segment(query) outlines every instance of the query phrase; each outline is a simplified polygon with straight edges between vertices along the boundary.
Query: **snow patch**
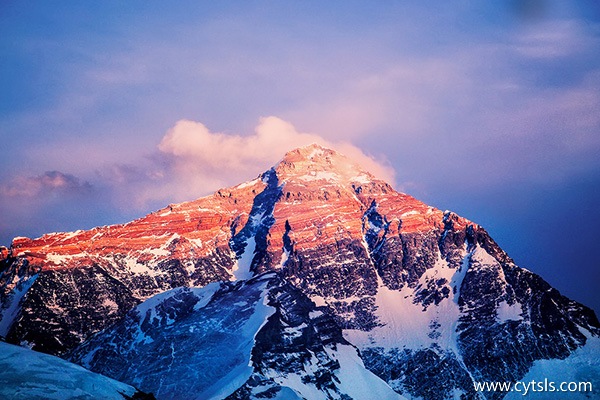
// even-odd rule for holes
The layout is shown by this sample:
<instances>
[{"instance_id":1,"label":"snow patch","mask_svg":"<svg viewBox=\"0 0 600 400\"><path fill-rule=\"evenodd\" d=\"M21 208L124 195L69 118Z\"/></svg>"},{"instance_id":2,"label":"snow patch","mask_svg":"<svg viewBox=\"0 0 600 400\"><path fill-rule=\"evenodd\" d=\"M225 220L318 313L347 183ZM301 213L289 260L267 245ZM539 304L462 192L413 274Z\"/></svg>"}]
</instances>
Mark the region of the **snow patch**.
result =
<instances>
[{"instance_id":1,"label":"snow patch","mask_svg":"<svg viewBox=\"0 0 600 400\"><path fill-rule=\"evenodd\" d=\"M89 371L79 366L56 357L36 352L6 343L0 341L0 398L7 399L47 399L51 400L84 399L95 399L124 400L123 394L132 397L136 391L133 387L101 375Z\"/></svg>"},{"instance_id":2,"label":"snow patch","mask_svg":"<svg viewBox=\"0 0 600 400\"><path fill-rule=\"evenodd\" d=\"M204 244L202 240L198 238L193 238L195 239L189 238L187 238L188 241L194 245L199 248L202 248Z\"/></svg>"},{"instance_id":3,"label":"snow patch","mask_svg":"<svg viewBox=\"0 0 600 400\"><path fill-rule=\"evenodd\" d=\"M478 245L477 245L472 252L472 254L471 259L479 262L480 264L488 266L493 265L498 265L498 261L492 256L484 249Z\"/></svg>"},{"instance_id":4,"label":"snow patch","mask_svg":"<svg viewBox=\"0 0 600 400\"><path fill-rule=\"evenodd\" d=\"M125 264L130 271L136 274L146 274L153 277L158 275L156 271L143 263L139 263L136 258L130 257L126 257L124 260Z\"/></svg>"},{"instance_id":5,"label":"snow patch","mask_svg":"<svg viewBox=\"0 0 600 400\"><path fill-rule=\"evenodd\" d=\"M337 379L333 379L340 394L353 399L366 399L397 400L406 398L397 393L381 379L365 368L356 348L350 345L344 345L338 344L335 350L328 346L324 348L330 358L339 362L339 367L332 371ZM321 372L322 365L313 352L310 359L305 361L299 373L281 373L273 374L266 371L266 376L272 379L282 387L291 389L295 393L299 394L302 398L314 400L327 400L335 398L347 398L339 396L326 389L320 389L312 382L303 380L303 376L318 376Z\"/></svg>"},{"instance_id":6,"label":"snow patch","mask_svg":"<svg viewBox=\"0 0 600 400\"><path fill-rule=\"evenodd\" d=\"M320 157L324 155L324 149L318 146L314 146L313 150L311 152L308 156L307 158L309 159L313 159L315 157Z\"/></svg>"},{"instance_id":7,"label":"snow patch","mask_svg":"<svg viewBox=\"0 0 600 400\"><path fill-rule=\"evenodd\" d=\"M52 262L57 265L59 265L63 263L64 262L69 261L74 257L66 255L62 255L55 253L50 253L46 255L46 259L51 262Z\"/></svg>"},{"instance_id":8,"label":"snow patch","mask_svg":"<svg viewBox=\"0 0 600 400\"><path fill-rule=\"evenodd\" d=\"M29 240L31 239L27 237L17 236L13 238L13 241L20 241L25 240ZM48 235L50 235L49 233Z\"/></svg>"},{"instance_id":9,"label":"snow patch","mask_svg":"<svg viewBox=\"0 0 600 400\"><path fill-rule=\"evenodd\" d=\"M153 249L146 249L145 252L153 255L157 257L159 257L166 256L170 254L170 252L166 247L165 245L161 246L161 247Z\"/></svg>"},{"instance_id":10,"label":"snow patch","mask_svg":"<svg viewBox=\"0 0 600 400\"><path fill-rule=\"evenodd\" d=\"M244 251L240 257L233 266L232 271L234 279L232 280L247 280L252 278L253 274L250 269L256 248L256 242L254 237L250 237L247 241Z\"/></svg>"},{"instance_id":11,"label":"snow patch","mask_svg":"<svg viewBox=\"0 0 600 400\"><path fill-rule=\"evenodd\" d=\"M207 285L202 288L195 288L191 289L199 300L194 306L194 310L198 310L206 306L212 297L217 291L220 287L220 283L214 282Z\"/></svg>"},{"instance_id":12,"label":"snow patch","mask_svg":"<svg viewBox=\"0 0 600 400\"><path fill-rule=\"evenodd\" d=\"M0 310L0 336L6 337L13 322L19 313L22 299L38 277L37 274L24 281L19 282L8 299L4 304L4 308Z\"/></svg>"},{"instance_id":13,"label":"snow patch","mask_svg":"<svg viewBox=\"0 0 600 400\"><path fill-rule=\"evenodd\" d=\"M525 397L523 393L513 392L508 394L504 399L511 400L530 398L535 400L540 399L553 399L564 398L580 400L594 398L598 395L598 391L600 387L600 363L597 362L600 358L600 338L591 336L588 332L586 345L574 351L567 359L536 360L533 365L525 376L520 380L527 383L533 380L537 382L545 382L545 379L554 382L558 385L562 382L591 382L594 391L592 393L588 392L536 392L530 391Z\"/></svg>"},{"instance_id":14,"label":"snow patch","mask_svg":"<svg viewBox=\"0 0 600 400\"><path fill-rule=\"evenodd\" d=\"M84 231L82 230L77 230L72 232L66 233L62 239L62 241L64 241L72 238L82 233Z\"/></svg>"},{"instance_id":15,"label":"snow patch","mask_svg":"<svg viewBox=\"0 0 600 400\"><path fill-rule=\"evenodd\" d=\"M268 370L265 375L281 386L289 388L295 392L300 394L304 399L319 400L328 400L332 398L324 391L320 390L311 382L305 382L302 378L303 375L315 375L319 369L319 361L314 354L311 354L311 358L304 363L302 374L294 373L270 374Z\"/></svg>"},{"instance_id":16,"label":"snow patch","mask_svg":"<svg viewBox=\"0 0 600 400\"><path fill-rule=\"evenodd\" d=\"M521 305L515 301L511 306L505 301L501 301L498 305L497 309L496 309L498 321L502 323L510 320L517 321L522 320L522 315L523 311Z\"/></svg>"},{"instance_id":17,"label":"snow patch","mask_svg":"<svg viewBox=\"0 0 600 400\"><path fill-rule=\"evenodd\" d=\"M394 399L396 400L405 398L393 390L387 383L365 368L363 363L356 350L353 346L343 345L337 345L337 352L329 354L335 359L336 357L341 367L336 372L339 382L338 386L341 392L348 395L354 399L374 399L383 400Z\"/></svg>"},{"instance_id":18,"label":"snow patch","mask_svg":"<svg viewBox=\"0 0 600 400\"><path fill-rule=\"evenodd\" d=\"M419 213L419 212L415 210L410 210L412 211L408 211L402 214L401 214L400 218L402 218L413 215L418 215Z\"/></svg>"},{"instance_id":19,"label":"snow patch","mask_svg":"<svg viewBox=\"0 0 600 400\"><path fill-rule=\"evenodd\" d=\"M351 178L350 181L362 184L367 184L371 182L371 180L368 175L364 174L360 174Z\"/></svg>"},{"instance_id":20,"label":"snow patch","mask_svg":"<svg viewBox=\"0 0 600 400\"><path fill-rule=\"evenodd\" d=\"M286 263L289 258L290 254L290 251L284 246L282 249L282 254L280 264L281 267L285 266Z\"/></svg>"},{"instance_id":21,"label":"snow patch","mask_svg":"<svg viewBox=\"0 0 600 400\"><path fill-rule=\"evenodd\" d=\"M340 176L336 173L327 171L310 171L310 174L301 176L298 178L304 181L315 181L319 180L334 181L339 180Z\"/></svg>"},{"instance_id":22,"label":"snow patch","mask_svg":"<svg viewBox=\"0 0 600 400\"><path fill-rule=\"evenodd\" d=\"M460 311L452 286L448 297L443 299L438 305L432 304L425 309L421 303L415 300L415 295L420 286L426 286L427 282L431 280L445 279L450 285L459 284L466 269L464 265L458 270L449 267L446 261L439 256L434 267L427 270L423 275L415 288L411 288L406 285L400 290L393 290L384 285L380 277L378 276L379 287L375 299L377 309L376 314L381 325L368 332L357 330L343 330L344 337L350 342L362 348L377 346L387 349L398 348L418 349L427 348L436 343L443 348L456 348L455 330Z\"/></svg>"},{"instance_id":23,"label":"snow patch","mask_svg":"<svg viewBox=\"0 0 600 400\"><path fill-rule=\"evenodd\" d=\"M235 187L238 189L244 189L244 188L252 186L256 184L259 180L257 177L256 179L242 183Z\"/></svg>"}]
</instances>

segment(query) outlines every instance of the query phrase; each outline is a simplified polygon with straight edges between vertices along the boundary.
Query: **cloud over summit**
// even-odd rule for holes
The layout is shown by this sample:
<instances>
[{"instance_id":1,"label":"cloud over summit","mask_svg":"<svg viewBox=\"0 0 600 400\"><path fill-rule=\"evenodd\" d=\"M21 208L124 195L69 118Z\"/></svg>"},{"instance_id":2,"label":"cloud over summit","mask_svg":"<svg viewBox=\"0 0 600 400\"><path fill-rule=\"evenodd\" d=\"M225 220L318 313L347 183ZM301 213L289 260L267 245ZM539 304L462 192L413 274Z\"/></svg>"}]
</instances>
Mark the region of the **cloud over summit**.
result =
<instances>
[{"instance_id":1,"label":"cloud over summit","mask_svg":"<svg viewBox=\"0 0 600 400\"><path fill-rule=\"evenodd\" d=\"M287 152L295 148L315 143L335 149L351 158L375 175L389 182L394 183L394 171L385 159L379 160L367 155L357 147L347 142L332 142L316 134L299 132L292 124L277 117L271 116L261 118L253 133L246 136L211 132L203 123L186 120L179 121L167 132L158 146L159 151L170 158L173 178L199 184L221 180L225 186L234 184L241 180L253 178L247 174L258 174L276 163Z\"/></svg>"}]
</instances>

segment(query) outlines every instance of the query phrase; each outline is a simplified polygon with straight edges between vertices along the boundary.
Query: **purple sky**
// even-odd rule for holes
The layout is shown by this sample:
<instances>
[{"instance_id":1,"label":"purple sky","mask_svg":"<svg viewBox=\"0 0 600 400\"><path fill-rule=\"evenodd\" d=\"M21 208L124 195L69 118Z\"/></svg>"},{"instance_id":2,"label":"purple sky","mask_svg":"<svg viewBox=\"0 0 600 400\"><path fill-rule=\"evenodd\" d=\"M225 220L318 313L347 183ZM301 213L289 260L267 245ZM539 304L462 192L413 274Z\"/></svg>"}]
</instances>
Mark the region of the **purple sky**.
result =
<instances>
[{"instance_id":1,"label":"purple sky","mask_svg":"<svg viewBox=\"0 0 600 400\"><path fill-rule=\"evenodd\" d=\"M193 199L223 186L251 179L277 161L289 148L319 140L363 161L375 173L392 181L395 187L442 209L450 209L483 225L519 265L538 273L567 295L600 311L600 265L596 233L600 221L600 8L595 1L535 1L476 2L475 1L402 2L182 2L161 5L141 1L3 2L0 6L0 137L3 151L0 160L0 244L9 244L12 238L128 221L170 203Z\"/></svg>"}]
</instances>

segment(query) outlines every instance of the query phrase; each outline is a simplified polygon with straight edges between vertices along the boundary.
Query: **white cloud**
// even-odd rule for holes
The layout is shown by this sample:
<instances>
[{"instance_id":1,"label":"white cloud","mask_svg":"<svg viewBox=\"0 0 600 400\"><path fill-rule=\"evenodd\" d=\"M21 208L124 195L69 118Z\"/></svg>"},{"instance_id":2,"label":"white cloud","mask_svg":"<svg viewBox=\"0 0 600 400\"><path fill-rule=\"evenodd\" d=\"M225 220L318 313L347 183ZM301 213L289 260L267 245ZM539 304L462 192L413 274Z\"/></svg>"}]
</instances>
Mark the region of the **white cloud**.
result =
<instances>
[{"instance_id":1,"label":"white cloud","mask_svg":"<svg viewBox=\"0 0 600 400\"><path fill-rule=\"evenodd\" d=\"M357 147L347 142L331 142L316 134L299 132L292 124L279 118L271 116L261 119L253 134L246 136L211 132L203 123L186 120L179 121L166 133L158 147L161 152L169 158L171 180L167 183L170 193L174 194L178 201L184 199L189 200L208 190L215 190L222 186L233 185L252 178L275 164L290 150L313 143L317 143L336 150L349 157L376 176L394 184L394 172L386 159L378 160L366 154ZM166 192L163 187L156 195ZM153 194L146 192L145 197Z\"/></svg>"}]
</instances>

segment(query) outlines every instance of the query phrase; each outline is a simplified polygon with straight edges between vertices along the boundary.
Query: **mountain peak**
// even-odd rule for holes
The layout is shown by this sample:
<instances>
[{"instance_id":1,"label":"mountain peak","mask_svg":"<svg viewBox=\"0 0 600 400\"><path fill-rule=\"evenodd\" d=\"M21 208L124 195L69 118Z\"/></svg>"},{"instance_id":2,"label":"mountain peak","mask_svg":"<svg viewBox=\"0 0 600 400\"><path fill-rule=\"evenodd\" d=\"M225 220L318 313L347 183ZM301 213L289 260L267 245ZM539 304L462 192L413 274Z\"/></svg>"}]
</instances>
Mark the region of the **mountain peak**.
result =
<instances>
[{"instance_id":1,"label":"mountain peak","mask_svg":"<svg viewBox=\"0 0 600 400\"><path fill-rule=\"evenodd\" d=\"M275 166L275 170L280 180L286 181L299 180L308 182L311 181L324 181L334 183L353 183L365 184L376 180L373 175L351 160L342 154L329 148L314 143L307 146L288 151L281 161Z\"/></svg>"},{"instance_id":2,"label":"mountain peak","mask_svg":"<svg viewBox=\"0 0 600 400\"><path fill-rule=\"evenodd\" d=\"M309 160L313 160L317 157L321 157L335 153L336 151L316 143L313 143L308 145L291 150L286 153L284 157L284 160L289 158L296 159L300 158Z\"/></svg>"}]
</instances>

